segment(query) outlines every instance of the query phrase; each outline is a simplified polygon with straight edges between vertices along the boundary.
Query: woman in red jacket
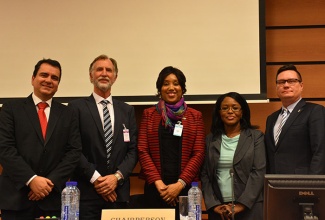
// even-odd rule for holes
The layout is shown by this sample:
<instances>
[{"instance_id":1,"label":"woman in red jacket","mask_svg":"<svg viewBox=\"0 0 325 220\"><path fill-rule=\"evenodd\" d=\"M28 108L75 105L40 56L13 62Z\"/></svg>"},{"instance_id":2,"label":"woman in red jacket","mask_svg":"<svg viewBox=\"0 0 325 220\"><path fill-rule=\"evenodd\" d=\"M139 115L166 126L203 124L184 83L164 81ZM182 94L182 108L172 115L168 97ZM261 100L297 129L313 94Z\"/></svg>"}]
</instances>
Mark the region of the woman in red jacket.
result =
<instances>
[{"instance_id":1,"label":"woman in red jacket","mask_svg":"<svg viewBox=\"0 0 325 220\"><path fill-rule=\"evenodd\" d=\"M176 219L179 219L178 208L178 196L187 194L192 181L198 181L198 177L204 158L204 126L201 112L187 106L182 95L186 93L186 79L184 74L179 69L169 66L161 71L156 82L157 94L160 99L156 105L144 110L139 130L138 147L139 160L141 165L141 170L140 177L146 181L144 189L144 199L146 204L146 208L176 208Z\"/></svg>"}]
</instances>

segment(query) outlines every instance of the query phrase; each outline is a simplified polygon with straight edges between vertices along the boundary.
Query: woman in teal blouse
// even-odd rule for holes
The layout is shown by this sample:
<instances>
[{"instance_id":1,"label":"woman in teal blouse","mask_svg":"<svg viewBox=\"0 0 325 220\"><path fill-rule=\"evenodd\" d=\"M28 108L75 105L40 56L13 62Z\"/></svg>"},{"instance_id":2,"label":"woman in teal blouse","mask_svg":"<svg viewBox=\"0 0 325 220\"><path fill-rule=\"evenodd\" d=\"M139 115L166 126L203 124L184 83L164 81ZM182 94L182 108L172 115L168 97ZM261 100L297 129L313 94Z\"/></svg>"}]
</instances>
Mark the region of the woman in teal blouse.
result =
<instances>
[{"instance_id":1,"label":"woman in teal blouse","mask_svg":"<svg viewBox=\"0 0 325 220\"><path fill-rule=\"evenodd\" d=\"M263 220L263 198L262 194L263 186L263 182L266 166L264 139L264 135L253 126L250 121L250 109L245 99L239 94L235 92L230 92L219 97L216 103L212 121L211 132L206 139L206 155L203 169L201 174L202 188L205 203L209 218L215 220L220 219L225 220L233 217L237 220ZM234 190L234 197L231 195Z\"/></svg>"}]
</instances>

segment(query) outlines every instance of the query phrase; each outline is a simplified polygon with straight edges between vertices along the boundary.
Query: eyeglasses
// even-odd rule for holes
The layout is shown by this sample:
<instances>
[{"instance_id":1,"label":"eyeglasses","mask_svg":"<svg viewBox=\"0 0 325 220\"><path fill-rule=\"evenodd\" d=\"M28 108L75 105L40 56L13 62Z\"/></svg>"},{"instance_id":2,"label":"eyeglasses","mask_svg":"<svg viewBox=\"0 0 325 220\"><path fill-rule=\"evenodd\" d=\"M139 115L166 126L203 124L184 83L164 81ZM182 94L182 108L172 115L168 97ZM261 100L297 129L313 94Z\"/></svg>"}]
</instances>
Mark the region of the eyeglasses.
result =
<instances>
[{"instance_id":1,"label":"eyeglasses","mask_svg":"<svg viewBox=\"0 0 325 220\"><path fill-rule=\"evenodd\" d=\"M280 86L281 86L285 85L286 81L289 85L292 85L298 82L300 83L302 81L298 79L288 79L286 80L276 80L276 84Z\"/></svg>"},{"instance_id":2,"label":"eyeglasses","mask_svg":"<svg viewBox=\"0 0 325 220\"><path fill-rule=\"evenodd\" d=\"M219 109L223 112L228 112L230 108L233 112L238 112L242 109L241 108L236 106L232 107L225 106L223 107L222 107Z\"/></svg>"}]
</instances>

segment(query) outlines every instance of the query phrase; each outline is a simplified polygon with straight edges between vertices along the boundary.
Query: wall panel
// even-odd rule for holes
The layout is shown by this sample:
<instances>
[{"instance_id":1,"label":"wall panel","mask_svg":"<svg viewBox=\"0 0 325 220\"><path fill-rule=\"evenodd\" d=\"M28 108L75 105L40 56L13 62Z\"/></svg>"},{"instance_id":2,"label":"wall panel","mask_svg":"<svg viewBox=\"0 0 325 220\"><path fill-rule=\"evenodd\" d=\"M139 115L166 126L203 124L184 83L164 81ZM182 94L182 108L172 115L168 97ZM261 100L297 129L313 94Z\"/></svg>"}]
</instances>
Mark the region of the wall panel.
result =
<instances>
[{"instance_id":1,"label":"wall panel","mask_svg":"<svg viewBox=\"0 0 325 220\"><path fill-rule=\"evenodd\" d=\"M266 30L266 62L280 62L303 61L325 61L325 28L312 28L310 29L284 29Z\"/></svg>"},{"instance_id":2,"label":"wall panel","mask_svg":"<svg viewBox=\"0 0 325 220\"><path fill-rule=\"evenodd\" d=\"M266 6L266 26L290 26L311 25L325 25L325 0L266 0L265 4Z\"/></svg>"}]
</instances>

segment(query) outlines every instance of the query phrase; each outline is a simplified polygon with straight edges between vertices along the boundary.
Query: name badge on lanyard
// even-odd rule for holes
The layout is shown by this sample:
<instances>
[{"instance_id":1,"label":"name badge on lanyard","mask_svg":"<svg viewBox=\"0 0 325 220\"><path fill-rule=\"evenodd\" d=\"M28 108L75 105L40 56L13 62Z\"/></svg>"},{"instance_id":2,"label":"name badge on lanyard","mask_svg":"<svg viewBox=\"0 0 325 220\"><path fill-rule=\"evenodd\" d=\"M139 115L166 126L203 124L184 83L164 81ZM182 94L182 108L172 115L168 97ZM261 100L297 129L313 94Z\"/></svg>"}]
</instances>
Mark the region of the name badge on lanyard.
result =
<instances>
[{"instance_id":1,"label":"name badge on lanyard","mask_svg":"<svg viewBox=\"0 0 325 220\"><path fill-rule=\"evenodd\" d=\"M123 132L124 142L130 142L129 129L126 128L124 123L123 126L124 127Z\"/></svg>"},{"instance_id":2,"label":"name badge on lanyard","mask_svg":"<svg viewBox=\"0 0 325 220\"><path fill-rule=\"evenodd\" d=\"M175 136L181 137L182 136L183 124L182 126L181 121L178 121L176 125L175 123L175 126L173 134Z\"/></svg>"}]
</instances>

